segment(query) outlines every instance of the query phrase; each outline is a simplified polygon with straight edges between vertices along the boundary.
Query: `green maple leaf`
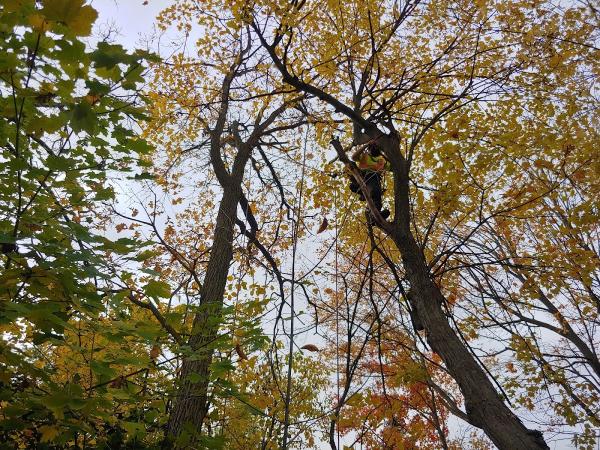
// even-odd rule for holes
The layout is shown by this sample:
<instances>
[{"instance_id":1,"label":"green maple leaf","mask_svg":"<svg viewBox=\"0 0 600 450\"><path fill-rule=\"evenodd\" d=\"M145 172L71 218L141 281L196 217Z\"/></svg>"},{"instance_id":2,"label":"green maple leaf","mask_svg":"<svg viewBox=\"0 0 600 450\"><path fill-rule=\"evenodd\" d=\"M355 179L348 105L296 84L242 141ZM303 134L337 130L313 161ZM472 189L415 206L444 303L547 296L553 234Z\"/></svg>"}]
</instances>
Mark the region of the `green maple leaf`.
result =
<instances>
[{"instance_id":1,"label":"green maple leaf","mask_svg":"<svg viewBox=\"0 0 600 450\"><path fill-rule=\"evenodd\" d=\"M77 36L87 36L91 33L92 25L98 16L97 12L93 7L84 4L84 0L44 0L42 12L47 19L61 24L65 26Z\"/></svg>"}]
</instances>

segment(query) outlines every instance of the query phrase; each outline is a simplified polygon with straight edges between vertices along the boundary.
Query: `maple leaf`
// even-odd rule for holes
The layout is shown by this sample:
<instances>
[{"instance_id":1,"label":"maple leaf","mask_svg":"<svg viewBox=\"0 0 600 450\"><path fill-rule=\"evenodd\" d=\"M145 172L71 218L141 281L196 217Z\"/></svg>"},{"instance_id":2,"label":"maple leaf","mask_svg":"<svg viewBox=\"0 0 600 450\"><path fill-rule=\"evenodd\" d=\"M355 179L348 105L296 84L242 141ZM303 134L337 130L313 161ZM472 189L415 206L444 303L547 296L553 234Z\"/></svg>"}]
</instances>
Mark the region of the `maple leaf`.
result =
<instances>
[{"instance_id":1,"label":"maple leaf","mask_svg":"<svg viewBox=\"0 0 600 450\"><path fill-rule=\"evenodd\" d=\"M323 219L317 231L317 234L319 234L326 230L328 226L328 221L327 217L323 217Z\"/></svg>"},{"instance_id":2,"label":"maple leaf","mask_svg":"<svg viewBox=\"0 0 600 450\"><path fill-rule=\"evenodd\" d=\"M86 36L90 34L92 26L98 15L97 11L91 5L84 5L84 0L45 0L42 12L45 16L48 19L65 25L78 36Z\"/></svg>"}]
</instances>

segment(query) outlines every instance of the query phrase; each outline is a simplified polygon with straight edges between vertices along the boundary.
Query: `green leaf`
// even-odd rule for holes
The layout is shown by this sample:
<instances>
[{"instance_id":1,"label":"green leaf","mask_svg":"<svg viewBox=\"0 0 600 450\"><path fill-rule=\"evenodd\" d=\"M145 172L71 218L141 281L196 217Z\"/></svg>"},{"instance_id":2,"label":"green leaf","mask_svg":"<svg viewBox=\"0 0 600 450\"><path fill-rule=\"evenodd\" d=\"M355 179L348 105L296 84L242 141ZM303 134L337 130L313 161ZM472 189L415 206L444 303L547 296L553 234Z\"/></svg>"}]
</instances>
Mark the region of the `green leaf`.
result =
<instances>
[{"instance_id":1,"label":"green leaf","mask_svg":"<svg viewBox=\"0 0 600 450\"><path fill-rule=\"evenodd\" d=\"M229 372L235 369L231 361L227 359L223 359L225 360L216 361L211 364L211 378L220 378L224 376Z\"/></svg>"},{"instance_id":2,"label":"green leaf","mask_svg":"<svg viewBox=\"0 0 600 450\"><path fill-rule=\"evenodd\" d=\"M130 438L128 439L139 438L145 435L146 433L145 427L143 423L131 422L124 421L120 423L126 431Z\"/></svg>"},{"instance_id":3,"label":"green leaf","mask_svg":"<svg viewBox=\"0 0 600 450\"><path fill-rule=\"evenodd\" d=\"M45 397L44 401L45 405L53 409L61 409L65 407L69 402L70 398L69 394L65 391L56 391L49 395L50 396Z\"/></svg>"},{"instance_id":4,"label":"green leaf","mask_svg":"<svg viewBox=\"0 0 600 450\"><path fill-rule=\"evenodd\" d=\"M94 132L96 125L97 120L95 115L90 104L84 101L74 106L71 115L71 126L75 132L85 131L91 134Z\"/></svg>"},{"instance_id":5,"label":"green leaf","mask_svg":"<svg viewBox=\"0 0 600 450\"><path fill-rule=\"evenodd\" d=\"M121 45L115 44L109 44L105 42L100 42L97 49L91 54L91 58L96 68L102 68L111 69L120 63L126 62L128 60L126 51Z\"/></svg>"},{"instance_id":6,"label":"green leaf","mask_svg":"<svg viewBox=\"0 0 600 450\"><path fill-rule=\"evenodd\" d=\"M14 236L9 234L3 233L0 232L0 243L9 243L14 244L16 241Z\"/></svg>"},{"instance_id":7,"label":"green leaf","mask_svg":"<svg viewBox=\"0 0 600 450\"><path fill-rule=\"evenodd\" d=\"M145 69L140 63L136 63L136 64L129 68L126 72L126 74L122 83L122 87L126 89L136 89L136 84L144 82L143 73Z\"/></svg>"},{"instance_id":8,"label":"green leaf","mask_svg":"<svg viewBox=\"0 0 600 450\"><path fill-rule=\"evenodd\" d=\"M84 5L84 0L43 0L44 6L41 13L50 20L65 26L73 33L77 36L88 36L91 32L92 26L98 16L97 11L92 7L88 5Z\"/></svg>"},{"instance_id":9,"label":"green leaf","mask_svg":"<svg viewBox=\"0 0 600 450\"><path fill-rule=\"evenodd\" d=\"M130 248L138 243L134 240L126 238L121 238L115 241L111 241L107 239L104 239L103 245L100 247L104 250L109 250L121 254L127 254L134 249Z\"/></svg>"},{"instance_id":10,"label":"green leaf","mask_svg":"<svg viewBox=\"0 0 600 450\"><path fill-rule=\"evenodd\" d=\"M0 52L0 72L8 72L20 65L20 62L16 55L12 53L6 53Z\"/></svg>"},{"instance_id":11,"label":"green leaf","mask_svg":"<svg viewBox=\"0 0 600 450\"><path fill-rule=\"evenodd\" d=\"M84 57L85 53L85 45L82 41L74 40L61 39L56 41L56 45L60 48L60 51L56 51L55 54L57 60L72 64L74 61L81 62Z\"/></svg>"},{"instance_id":12,"label":"green leaf","mask_svg":"<svg viewBox=\"0 0 600 450\"><path fill-rule=\"evenodd\" d=\"M157 297L169 298L171 294L171 289L168 283L160 281L151 280L143 289L148 296L156 298Z\"/></svg>"},{"instance_id":13,"label":"green leaf","mask_svg":"<svg viewBox=\"0 0 600 450\"><path fill-rule=\"evenodd\" d=\"M45 133L54 133L64 126L66 117L59 115L51 115L49 116L37 117L31 120L26 124L26 131L37 136L41 136Z\"/></svg>"},{"instance_id":14,"label":"green leaf","mask_svg":"<svg viewBox=\"0 0 600 450\"><path fill-rule=\"evenodd\" d=\"M96 201L101 201L108 200L114 198L114 190L111 186L104 188L97 188L95 197L94 197Z\"/></svg>"},{"instance_id":15,"label":"green leaf","mask_svg":"<svg viewBox=\"0 0 600 450\"><path fill-rule=\"evenodd\" d=\"M74 167L75 163L72 159L62 157L58 156L50 155L46 160L46 164L49 169L55 171L66 171Z\"/></svg>"},{"instance_id":16,"label":"green leaf","mask_svg":"<svg viewBox=\"0 0 600 450\"><path fill-rule=\"evenodd\" d=\"M147 172L142 172L141 174L137 174L131 179L140 180L154 180L155 178L155 176L154 175Z\"/></svg>"},{"instance_id":17,"label":"green leaf","mask_svg":"<svg viewBox=\"0 0 600 450\"><path fill-rule=\"evenodd\" d=\"M98 376L103 379L109 379L115 377L116 371L112 368L111 368L109 363L104 361L93 361L90 363L90 367L94 373Z\"/></svg>"},{"instance_id":18,"label":"green leaf","mask_svg":"<svg viewBox=\"0 0 600 450\"><path fill-rule=\"evenodd\" d=\"M89 89L90 93L97 95L105 95L109 93L110 91L110 87L109 85L98 80L86 80L86 87Z\"/></svg>"},{"instance_id":19,"label":"green leaf","mask_svg":"<svg viewBox=\"0 0 600 450\"><path fill-rule=\"evenodd\" d=\"M145 250L141 252L134 258L137 261L144 261L160 254L159 252L152 250Z\"/></svg>"},{"instance_id":20,"label":"green leaf","mask_svg":"<svg viewBox=\"0 0 600 450\"><path fill-rule=\"evenodd\" d=\"M115 399L122 400L130 400L132 396L126 389L109 389L108 391L110 392Z\"/></svg>"},{"instance_id":21,"label":"green leaf","mask_svg":"<svg viewBox=\"0 0 600 450\"><path fill-rule=\"evenodd\" d=\"M90 243L96 241L96 237L92 235L90 231L85 227L75 222L70 222L69 227L73 233L74 237L79 240Z\"/></svg>"},{"instance_id":22,"label":"green leaf","mask_svg":"<svg viewBox=\"0 0 600 450\"><path fill-rule=\"evenodd\" d=\"M142 139L133 139L135 140L131 140L128 144L129 149L136 153L140 155L145 155L149 154L152 150L152 146L146 141Z\"/></svg>"},{"instance_id":23,"label":"green leaf","mask_svg":"<svg viewBox=\"0 0 600 450\"><path fill-rule=\"evenodd\" d=\"M189 380L189 382L194 384L199 382L202 381L202 377L200 374L196 373L191 373L187 376L187 380Z\"/></svg>"}]
</instances>

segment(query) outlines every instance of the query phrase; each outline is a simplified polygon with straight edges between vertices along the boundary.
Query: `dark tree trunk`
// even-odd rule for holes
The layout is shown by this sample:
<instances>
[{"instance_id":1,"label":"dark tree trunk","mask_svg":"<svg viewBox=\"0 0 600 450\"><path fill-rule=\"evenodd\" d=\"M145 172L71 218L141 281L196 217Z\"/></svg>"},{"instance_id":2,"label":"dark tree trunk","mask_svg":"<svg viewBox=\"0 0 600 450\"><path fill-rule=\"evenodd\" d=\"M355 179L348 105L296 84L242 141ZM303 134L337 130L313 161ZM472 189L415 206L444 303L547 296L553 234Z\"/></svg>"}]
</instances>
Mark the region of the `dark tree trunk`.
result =
<instances>
[{"instance_id":1,"label":"dark tree trunk","mask_svg":"<svg viewBox=\"0 0 600 450\"><path fill-rule=\"evenodd\" d=\"M193 353L193 357L184 357L181 371L178 378L179 384L173 407L166 427L163 448L175 448L174 441L188 427L192 438L200 432L208 411L208 400L210 369L216 339L221 321L224 294L230 265L233 257L233 244L238 205L243 199L242 184L246 165L254 148L263 134L274 121L287 107L287 101L264 118L262 110L254 122L254 129L245 143L239 134L238 123L234 121L230 126L237 152L230 171L226 167L221 155L222 144L221 139L224 130L228 108L230 85L236 73L235 63L224 79L222 86L220 113L210 138L210 160L219 183L223 189L213 236L213 242L207 267L200 293L200 307L194 318L191 335L188 343ZM192 374L194 379L190 380Z\"/></svg>"},{"instance_id":2,"label":"dark tree trunk","mask_svg":"<svg viewBox=\"0 0 600 450\"><path fill-rule=\"evenodd\" d=\"M466 412L470 423L483 429L490 439L502 450L521 450L548 449L541 432L527 429L520 420L505 403L482 368L449 324L442 307L446 300L440 289L433 280L423 252L415 240L410 228L410 217L408 163L399 151L399 137L383 135L375 128L371 127L372 139L377 138L380 145L391 164L394 177L394 193L395 215L392 223L386 222L376 210L375 204L368 194L368 190L356 168L350 161L337 140L332 141L341 160L350 167L366 198L368 206L381 228L389 234L400 252L403 265L410 288L407 296L411 306L426 332L429 345L442 358L449 373L457 383L464 398Z\"/></svg>"},{"instance_id":3,"label":"dark tree trunk","mask_svg":"<svg viewBox=\"0 0 600 450\"><path fill-rule=\"evenodd\" d=\"M430 277L421 250L411 234L405 235L397 233L393 238L402 255L403 262L410 285L409 301L418 314L427 333L427 340L431 347L443 360L448 371L459 386L465 401L465 408L471 423L483 429L496 446L502 449L511 450L547 448L541 435L526 428L518 418L506 405L482 369L450 326L442 308L445 299L440 290Z\"/></svg>"},{"instance_id":4,"label":"dark tree trunk","mask_svg":"<svg viewBox=\"0 0 600 450\"><path fill-rule=\"evenodd\" d=\"M217 215L209 261L200 291L200 307L194 318L191 335L188 342L194 357L184 357L176 388L177 391L165 430L165 437L162 445L163 449L177 448L174 442L188 426L192 440L201 430L208 408L208 395L209 379L215 340L217 340L223 305L223 300L229 269L233 254L233 238L237 215L237 206L241 198L244 169L249 158L251 147L243 143L237 134L237 123L232 123L236 136L237 152L230 173L226 168L221 155L222 145L221 140L225 127L229 104L229 91L237 69L238 64L234 63L222 81L219 113L214 127L210 132L210 146L209 151L211 164L223 192ZM189 379L193 374L194 380Z\"/></svg>"},{"instance_id":5,"label":"dark tree trunk","mask_svg":"<svg viewBox=\"0 0 600 450\"><path fill-rule=\"evenodd\" d=\"M184 358L179 379L181 383L167 424L166 435L172 438L180 435L185 425L189 425L194 432L198 432L203 424L208 408L208 385L213 353L213 345L218 335L218 331L228 273L233 254L233 239L237 208L241 194L241 179L239 184L225 189L220 204L215 227L213 245L202 288L200 309L194 319L192 333L188 343L194 353L194 358ZM194 374L195 382L189 380L190 374ZM169 442L167 449L173 445Z\"/></svg>"},{"instance_id":6,"label":"dark tree trunk","mask_svg":"<svg viewBox=\"0 0 600 450\"><path fill-rule=\"evenodd\" d=\"M429 346L442 358L449 373L458 384L464 399L466 412L471 423L483 429L496 446L505 450L548 449L541 433L527 428L505 403L481 367L449 324L442 307L446 299L432 277L423 252L415 240L410 228L409 191L408 180L408 163L399 152L399 143L396 136L386 136L382 141L386 155L391 162L394 175L394 191L395 217L393 223L386 227L397 248L400 252L407 279L410 285L408 299L426 330Z\"/></svg>"}]
</instances>

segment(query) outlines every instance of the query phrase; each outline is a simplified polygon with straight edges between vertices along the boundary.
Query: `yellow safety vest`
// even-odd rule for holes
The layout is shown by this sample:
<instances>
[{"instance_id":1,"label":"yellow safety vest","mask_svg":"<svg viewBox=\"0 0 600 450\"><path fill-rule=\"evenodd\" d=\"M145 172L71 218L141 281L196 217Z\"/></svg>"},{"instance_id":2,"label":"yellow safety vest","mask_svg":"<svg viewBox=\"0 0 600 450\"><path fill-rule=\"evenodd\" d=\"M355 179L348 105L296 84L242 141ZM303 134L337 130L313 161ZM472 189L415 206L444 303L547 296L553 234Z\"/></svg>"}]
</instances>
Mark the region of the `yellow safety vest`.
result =
<instances>
[{"instance_id":1,"label":"yellow safety vest","mask_svg":"<svg viewBox=\"0 0 600 450\"><path fill-rule=\"evenodd\" d=\"M379 172L390 169L390 165L388 161L382 156L373 157L367 153L362 153L359 158L357 162L358 167L362 170L369 170L375 172Z\"/></svg>"}]
</instances>

